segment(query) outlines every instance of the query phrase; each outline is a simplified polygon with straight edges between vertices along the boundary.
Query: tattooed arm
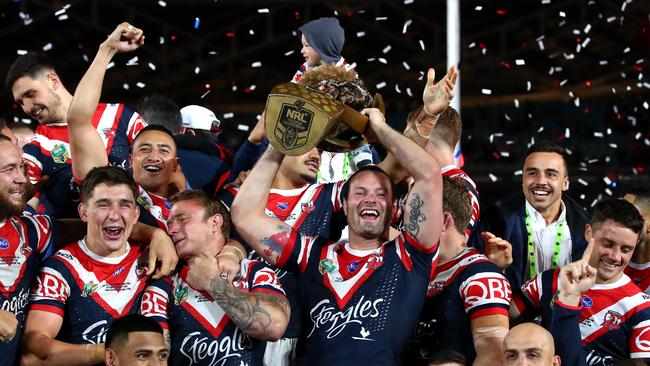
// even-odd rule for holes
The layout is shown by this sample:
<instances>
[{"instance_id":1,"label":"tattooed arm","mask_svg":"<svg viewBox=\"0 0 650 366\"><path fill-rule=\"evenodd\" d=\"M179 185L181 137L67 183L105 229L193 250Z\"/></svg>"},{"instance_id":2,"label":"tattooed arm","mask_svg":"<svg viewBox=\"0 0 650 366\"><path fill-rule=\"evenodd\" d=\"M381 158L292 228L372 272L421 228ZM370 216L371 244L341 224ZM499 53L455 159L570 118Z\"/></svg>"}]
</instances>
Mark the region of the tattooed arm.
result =
<instances>
[{"instance_id":1,"label":"tattooed arm","mask_svg":"<svg viewBox=\"0 0 650 366\"><path fill-rule=\"evenodd\" d=\"M246 333L261 340L275 341L282 337L286 329L290 315L290 306L286 298L282 295L269 292L249 292L236 288L229 282L219 276L218 264L216 258L197 257L189 261L188 283L194 288L207 291L238 327Z\"/></svg>"},{"instance_id":2,"label":"tattooed arm","mask_svg":"<svg viewBox=\"0 0 650 366\"><path fill-rule=\"evenodd\" d=\"M267 203L272 181L284 156L270 145L245 180L236 196L231 208L231 219L237 230L247 243L270 264L275 265L287 245L291 232L291 228L279 219L268 217L265 213L265 208Z\"/></svg>"},{"instance_id":3,"label":"tattooed arm","mask_svg":"<svg viewBox=\"0 0 650 366\"><path fill-rule=\"evenodd\" d=\"M443 220L442 211L442 180L440 166L436 160L414 142L391 128L385 121L382 113L376 109L365 109L362 113L369 115L369 126L367 134L375 137L398 161L415 181L409 193L405 207L405 230L427 248L432 247L438 240L441 232Z\"/></svg>"}]
</instances>

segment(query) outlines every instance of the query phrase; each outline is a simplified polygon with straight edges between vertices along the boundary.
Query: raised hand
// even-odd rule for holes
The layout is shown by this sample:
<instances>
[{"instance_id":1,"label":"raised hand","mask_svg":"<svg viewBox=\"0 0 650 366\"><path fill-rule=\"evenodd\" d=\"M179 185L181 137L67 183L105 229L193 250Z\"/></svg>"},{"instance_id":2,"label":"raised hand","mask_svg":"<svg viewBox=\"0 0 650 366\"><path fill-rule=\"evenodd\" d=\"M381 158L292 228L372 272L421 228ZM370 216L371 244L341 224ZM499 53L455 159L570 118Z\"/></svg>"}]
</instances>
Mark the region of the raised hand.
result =
<instances>
[{"instance_id":1,"label":"raised hand","mask_svg":"<svg viewBox=\"0 0 650 366\"><path fill-rule=\"evenodd\" d=\"M596 269L589 264L589 260L594 246L594 238L590 239L587 247L580 260L570 263L561 268L558 281L559 283L559 293L558 297L561 302L568 305L577 306L579 303L581 295L590 289L595 282L597 273Z\"/></svg>"},{"instance_id":2,"label":"raised hand","mask_svg":"<svg viewBox=\"0 0 650 366\"><path fill-rule=\"evenodd\" d=\"M481 236L485 244L485 255L502 270L504 270L510 266L513 261L512 252L512 245L507 241L489 232L482 232Z\"/></svg>"},{"instance_id":3,"label":"raised hand","mask_svg":"<svg viewBox=\"0 0 650 366\"><path fill-rule=\"evenodd\" d=\"M144 34L142 30L133 26L126 22L122 22L115 29L101 45L101 46L106 47L118 53L131 52L135 50L144 44Z\"/></svg>"},{"instance_id":4,"label":"raised hand","mask_svg":"<svg viewBox=\"0 0 650 366\"><path fill-rule=\"evenodd\" d=\"M451 66L446 75L437 83L435 83L435 71L433 68L429 68L427 75L427 81L424 89L423 96L424 112L429 115L438 115L444 111L449 105L454 96L455 92L454 89L457 78L458 72L455 66Z\"/></svg>"}]
</instances>

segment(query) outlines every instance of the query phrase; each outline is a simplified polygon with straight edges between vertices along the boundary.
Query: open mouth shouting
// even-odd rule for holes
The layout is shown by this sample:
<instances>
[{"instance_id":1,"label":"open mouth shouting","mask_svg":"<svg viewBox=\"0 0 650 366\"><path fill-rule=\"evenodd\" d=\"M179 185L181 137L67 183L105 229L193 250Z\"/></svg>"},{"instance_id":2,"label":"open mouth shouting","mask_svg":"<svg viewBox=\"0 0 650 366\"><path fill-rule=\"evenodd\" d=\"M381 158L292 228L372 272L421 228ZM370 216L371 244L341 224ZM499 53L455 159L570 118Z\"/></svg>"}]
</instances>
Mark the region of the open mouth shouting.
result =
<instances>
[{"instance_id":1,"label":"open mouth shouting","mask_svg":"<svg viewBox=\"0 0 650 366\"><path fill-rule=\"evenodd\" d=\"M102 230L106 239L109 240L118 240L121 238L124 231L124 228L120 226L104 226Z\"/></svg>"},{"instance_id":2,"label":"open mouth shouting","mask_svg":"<svg viewBox=\"0 0 650 366\"><path fill-rule=\"evenodd\" d=\"M375 209L371 209L367 208L361 210L360 215L361 219L368 221L376 221L379 217L379 211Z\"/></svg>"},{"instance_id":3,"label":"open mouth shouting","mask_svg":"<svg viewBox=\"0 0 650 366\"><path fill-rule=\"evenodd\" d=\"M157 173L163 170L163 166L160 164L147 164L143 166L143 167L145 171L153 174Z\"/></svg>"},{"instance_id":4,"label":"open mouth shouting","mask_svg":"<svg viewBox=\"0 0 650 366\"><path fill-rule=\"evenodd\" d=\"M545 187L541 187L537 186L539 187L533 187L530 191L532 195L535 200L543 200L550 196L552 192L551 190Z\"/></svg>"}]
</instances>

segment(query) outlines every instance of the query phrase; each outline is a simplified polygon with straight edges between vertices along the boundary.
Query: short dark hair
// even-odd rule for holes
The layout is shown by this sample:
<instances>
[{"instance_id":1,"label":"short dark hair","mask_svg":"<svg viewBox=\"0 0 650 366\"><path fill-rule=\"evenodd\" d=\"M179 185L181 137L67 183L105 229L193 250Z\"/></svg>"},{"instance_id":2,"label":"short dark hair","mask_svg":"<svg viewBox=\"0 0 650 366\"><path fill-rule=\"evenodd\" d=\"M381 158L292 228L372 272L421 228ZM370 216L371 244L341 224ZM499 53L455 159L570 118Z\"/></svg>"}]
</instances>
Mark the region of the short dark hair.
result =
<instances>
[{"instance_id":1,"label":"short dark hair","mask_svg":"<svg viewBox=\"0 0 650 366\"><path fill-rule=\"evenodd\" d=\"M128 314L113 321L107 332L105 344L107 348L113 348L118 342L122 344L127 342L129 333L138 332L150 332L163 334L163 329L156 321L140 314Z\"/></svg>"},{"instance_id":2,"label":"short dark hair","mask_svg":"<svg viewBox=\"0 0 650 366\"><path fill-rule=\"evenodd\" d=\"M436 352L431 356L427 360L427 365L435 365L449 363L458 363L462 365L466 365L466 360L464 356L460 353L452 350L441 350Z\"/></svg>"},{"instance_id":3,"label":"short dark hair","mask_svg":"<svg viewBox=\"0 0 650 366\"><path fill-rule=\"evenodd\" d=\"M216 198L212 197L201 191L197 190L187 190L182 192L181 192L172 197L170 201L172 205L178 202L183 201L195 200L204 208L205 214L204 219L218 214L222 216L223 222L221 229L222 234L225 240L228 240L230 229L230 213L224 204Z\"/></svg>"},{"instance_id":4,"label":"short dark hair","mask_svg":"<svg viewBox=\"0 0 650 366\"><path fill-rule=\"evenodd\" d=\"M568 157L564 148L559 144L555 142L551 141L541 141L530 146L525 155L523 161L522 166L525 165L525 162L529 155L536 153L540 153L544 152L549 153L555 153L559 154L562 158L567 176L569 175L568 162Z\"/></svg>"},{"instance_id":5,"label":"short dark hair","mask_svg":"<svg viewBox=\"0 0 650 366\"><path fill-rule=\"evenodd\" d=\"M635 206L627 201L622 199L606 198L600 201L594 206L590 223L594 231L598 230L606 220L611 220L624 227L632 230L634 233L639 234L643 227L645 221Z\"/></svg>"},{"instance_id":6,"label":"short dark hair","mask_svg":"<svg viewBox=\"0 0 650 366\"><path fill-rule=\"evenodd\" d=\"M173 141L175 149L176 147L176 142L174 136L171 131L164 126L162 125L158 125L152 124L154 125L148 125L138 132L133 141L132 146L133 146L139 137L144 133L150 131L159 131L164 133L168 135Z\"/></svg>"},{"instance_id":7,"label":"short dark hair","mask_svg":"<svg viewBox=\"0 0 650 366\"><path fill-rule=\"evenodd\" d=\"M458 112L453 107L449 106L441 114L431 132L432 137L443 142L452 149L454 149L462 134L462 121Z\"/></svg>"},{"instance_id":8,"label":"short dark hair","mask_svg":"<svg viewBox=\"0 0 650 366\"><path fill-rule=\"evenodd\" d=\"M28 76L34 79L38 78L43 71L52 71L56 73L56 70L54 66L45 54L38 52L30 52L26 54L19 56L10 67L5 79L5 88L11 90L15 82L23 76Z\"/></svg>"},{"instance_id":9,"label":"short dark hair","mask_svg":"<svg viewBox=\"0 0 650 366\"><path fill-rule=\"evenodd\" d=\"M341 189L340 196L341 200L343 201L348 199L350 186L353 179L359 174L366 171L372 171L380 173L387 177L390 183L391 187L391 199L395 199L394 195L396 190L395 184L390 176L383 169L376 165L366 165L359 169L351 175L343 185Z\"/></svg>"},{"instance_id":10,"label":"short dark hair","mask_svg":"<svg viewBox=\"0 0 650 366\"><path fill-rule=\"evenodd\" d=\"M456 229L460 234L464 234L472 215L472 207L471 200L468 189L462 181L458 178L443 177L443 212L449 213L453 217Z\"/></svg>"},{"instance_id":11,"label":"short dark hair","mask_svg":"<svg viewBox=\"0 0 650 366\"><path fill-rule=\"evenodd\" d=\"M104 167L96 167L90 170L90 171L84 179L81 189L82 202L87 203L92 196L94 190L98 185L105 184L109 186L122 185L127 185L132 192L134 201L135 202L138 196L137 190L137 186L132 176L123 169L115 166L108 166Z\"/></svg>"},{"instance_id":12,"label":"short dark hair","mask_svg":"<svg viewBox=\"0 0 650 366\"><path fill-rule=\"evenodd\" d=\"M179 107L171 100L159 94L155 94L145 97L140 104L140 110L139 112L143 119L150 125L160 125L166 127L172 134L179 134L182 126L182 115Z\"/></svg>"}]
</instances>

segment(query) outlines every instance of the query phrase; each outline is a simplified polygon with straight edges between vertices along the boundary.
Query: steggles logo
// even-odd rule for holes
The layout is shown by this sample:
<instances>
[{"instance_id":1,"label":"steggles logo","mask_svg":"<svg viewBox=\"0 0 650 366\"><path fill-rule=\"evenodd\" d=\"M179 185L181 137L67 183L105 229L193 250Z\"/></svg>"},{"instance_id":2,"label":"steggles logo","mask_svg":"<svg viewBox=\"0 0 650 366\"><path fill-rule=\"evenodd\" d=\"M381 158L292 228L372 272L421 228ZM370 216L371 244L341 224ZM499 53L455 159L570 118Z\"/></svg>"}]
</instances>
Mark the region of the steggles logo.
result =
<instances>
[{"instance_id":1,"label":"steggles logo","mask_svg":"<svg viewBox=\"0 0 650 366\"><path fill-rule=\"evenodd\" d=\"M362 320L366 318L377 318L380 314L380 304L385 300L380 298L373 301L361 296L358 302L354 305L343 311L338 311L337 307L330 305L330 300L326 299L321 301L314 306L309 313L313 326L307 337L310 337L316 329L322 328L328 339L334 338L346 329L349 324L363 324ZM365 338L364 334L369 334L362 326L360 334Z\"/></svg>"}]
</instances>

